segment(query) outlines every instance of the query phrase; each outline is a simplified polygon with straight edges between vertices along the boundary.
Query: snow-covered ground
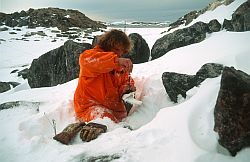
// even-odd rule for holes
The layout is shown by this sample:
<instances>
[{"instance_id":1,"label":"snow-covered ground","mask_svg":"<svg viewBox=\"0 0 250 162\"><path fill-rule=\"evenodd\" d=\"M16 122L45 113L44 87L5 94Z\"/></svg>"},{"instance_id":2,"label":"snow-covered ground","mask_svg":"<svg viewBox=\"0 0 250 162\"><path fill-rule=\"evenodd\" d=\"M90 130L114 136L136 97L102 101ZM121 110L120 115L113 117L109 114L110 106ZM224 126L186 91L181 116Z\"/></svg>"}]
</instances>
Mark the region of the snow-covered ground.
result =
<instances>
[{"instance_id":1,"label":"snow-covered ground","mask_svg":"<svg viewBox=\"0 0 250 162\"><path fill-rule=\"evenodd\" d=\"M186 99L179 97L179 104L171 102L162 84L161 78L162 72L169 71L188 74L195 74L202 65L209 62L221 63L227 66L233 66L250 74L250 57L249 50L250 32L228 32L224 30L216 33L208 34L206 39L201 42L173 50L160 58L152 61L134 66L132 75L135 79L138 92L142 95L143 104L132 114L120 124L115 124L107 118L95 120L108 126L108 132L103 134L95 140L88 143L82 142L78 135L70 145L63 145L52 139L54 135L54 131L51 125L53 119L56 123L57 133L70 123L75 122L72 100L77 83L77 79L64 84L53 87L30 89L27 81L17 77L16 73L10 74L11 71L16 69L20 70L30 66L31 61L44 53L60 46L65 42L67 38L60 38L55 42L51 42L54 38L51 29L35 29L45 31L48 37L36 36L28 37L29 41L16 40L11 38L22 38L22 34L30 32L31 29L24 28L15 35L8 34L12 29L0 33L1 42L0 47L0 81L18 81L22 84L0 95L0 104L11 101L23 101L20 106L0 111L0 143L0 162L16 162L47 161L51 162L82 161L95 160L101 158L124 162L150 162L154 161L171 162L180 162L184 161L191 162L248 162L250 158L250 148L243 149L235 157L231 157L226 150L219 146L217 141L218 135L213 130L214 123L213 112L220 86L220 77L205 80L201 85L188 91ZM126 28L128 34L134 32L141 34L151 48L156 40L162 36L162 32L168 30L165 28ZM238 6L246 0L237 0L227 7L223 6L209 12L209 16L204 16L204 22L208 22L208 17L222 19L233 13ZM130 125L134 130L123 128L124 123ZM202 20L202 16L196 19ZM92 40L84 40L87 42Z\"/></svg>"}]
</instances>

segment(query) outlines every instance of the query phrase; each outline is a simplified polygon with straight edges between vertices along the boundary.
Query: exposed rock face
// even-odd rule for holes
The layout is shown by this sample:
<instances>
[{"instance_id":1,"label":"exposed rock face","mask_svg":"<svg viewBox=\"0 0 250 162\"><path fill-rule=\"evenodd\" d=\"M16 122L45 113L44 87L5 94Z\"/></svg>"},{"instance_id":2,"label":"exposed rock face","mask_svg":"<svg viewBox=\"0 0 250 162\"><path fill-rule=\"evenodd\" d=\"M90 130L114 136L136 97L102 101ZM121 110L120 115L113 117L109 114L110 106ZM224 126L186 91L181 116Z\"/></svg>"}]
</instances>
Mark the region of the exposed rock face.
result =
<instances>
[{"instance_id":1,"label":"exposed rock face","mask_svg":"<svg viewBox=\"0 0 250 162\"><path fill-rule=\"evenodd\" d=\"M137 33L132 33L128 35L131 40L132 44L132 48L130 52L127 56L127 57L131 59L134 64L146 62L149 60L150 52L149 46L148 45L144 39L143 40L142 36Z\"/></svg>"},{"instance_id":2,"label":"exposed rock face","mask_svg":"<svg viewBox=\"0 0 250 162\"><path fill-rule=\"evenodd\" d=\"M76 10L70 10L72 9L67 10L56 8L44 8L42 9L29 9L26 13L25 11L21 11L20 13L16 12L11 14L0 14L0 22L8 26L12 27L19 26L19 27L23 26L27 26L31 28L36 27L58 27L59 30L66 31L70 27L88 28L97 29L102 28L106 28L106 26L101 23L90 19L80 12Z\"/></svg>"},{"instance_id":3,"label":"exposed rock face","mask_svg":"<svg viewBox=\"0 0 250 162\"><path fill-rule=\"evenodd\" d=\"M232 18L231 20L227 20L225 19L223 24L223 28L227 29L229 31L234 31L239 32L246 31L250 31L250 1L246 1L246 2L239 6L237 10L233 13Z\"/></svg>"},{"instance_id":4,"label":"exposed rock face","mask_svg":"<svg viewBox=\"0 0 250 162\"><path fill-rule=\"evenodd\" d=\"M207 34L205 33L210 31L208 26L206 23L200 22L198 22L193 25L187 28L177 30L172 33L166 35L156 41L152 48L151 53L152 60L158 58L162 56L169 51L173 49L200 42L205 39L206 35Z\"/></svg>"},{"instance_id":5,"label":"exposed rock face","mask_svg":"<svg viewBox=\"0 0 250 162\"><path fill-rule=\"evenodd\" d=\"M31 88L42 87L46 87L53 86L67 82L78 77L79 73L79 54L86 50L91 48L91 44L83 43L77 43L70 40L64 43L64 45L45 54L36 59L33 60L30 68L29 69L28 77L28 82Z\"/></svg>"},{"instance_id":6,"label":"exposed rock face","mask_svg":"<svg viewBox=\"0 0 250 162\"><path fill-rule=\"evenodd\" d=\"M186 92L196 86L197 86L207 78L212 78L216 77L220 75L223 69L223 66L220 64L210 63L206 63L208 64L203 65L195 75L180 74L172 72L164 72L162 76L162 78L163 84L168 95L173 102L177 103L178 95L180 95L185 98L186 98Z\"/></svg>"},{"instance_id":7,"label":"exposed rock face","mask_svg":"<svg viewBox=\"0 0 250 162\"><path fill-rule=\"evenodd\" d=\"M217 100L214 111L215 120L215 124L214 129L219 135L219 143L224 147L229 150L229 151L234 157L242 148L250 146L250 76L247 74L239 70L235 70L233 67L229 68L230 67L225 67L222 74L220 91Z\"/></svg>"}]
</instances>

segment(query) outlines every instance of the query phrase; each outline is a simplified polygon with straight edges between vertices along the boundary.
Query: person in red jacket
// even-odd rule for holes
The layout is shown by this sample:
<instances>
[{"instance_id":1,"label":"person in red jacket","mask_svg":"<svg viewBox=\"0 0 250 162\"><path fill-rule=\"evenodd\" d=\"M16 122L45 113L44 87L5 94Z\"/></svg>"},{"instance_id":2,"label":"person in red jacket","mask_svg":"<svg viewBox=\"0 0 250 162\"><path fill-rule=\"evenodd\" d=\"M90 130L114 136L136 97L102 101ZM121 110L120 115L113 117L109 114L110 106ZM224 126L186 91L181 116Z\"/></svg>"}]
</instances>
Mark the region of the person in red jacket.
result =
<instances>
[{"instance_id":1,"label":"person in red jacket","mask_svg":"<svg viewBox=\"0 0 250 162\"><path fill-rule=\"evenodd\" d=\"M117 123L127 116L126 108L122 99L122 95L129 91L135 91L134 80L128 75L132 72L133 64L131 60L127 58L122 58L123 55L129 52L131 48L131 44L130 40L127 35L123 32L119 30L114 29L107 32L101 36L97 44L93 49L87 50L80 54L79 62L80 66L80 71L78 83L74 96L74 106L75 112L77 119L84 122L88 122L97 118L102 118L107 117Z\"/></svg>"}]
</instances>

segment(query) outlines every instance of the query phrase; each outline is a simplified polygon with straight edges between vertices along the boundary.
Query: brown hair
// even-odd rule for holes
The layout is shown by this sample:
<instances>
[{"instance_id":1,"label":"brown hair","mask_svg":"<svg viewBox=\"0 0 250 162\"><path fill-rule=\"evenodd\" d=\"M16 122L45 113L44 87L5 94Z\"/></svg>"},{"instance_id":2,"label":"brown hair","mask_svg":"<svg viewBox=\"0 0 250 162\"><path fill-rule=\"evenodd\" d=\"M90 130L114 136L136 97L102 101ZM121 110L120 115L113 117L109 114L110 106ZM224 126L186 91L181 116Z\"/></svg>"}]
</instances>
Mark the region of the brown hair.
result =
<instances>
[{"instance_id":1,"label":"brown hair","mask_svg":"<svg viewBox=\"0 0 250 162\"><path fill-rule=\"evenodd\" d=\"M124 48L124 50L123 48L124 53L128 53L131 49L131 42L129 38L123 31L115 29L112 29L101 36L99 40L98 44L105 52L110 51L114 48L118 46L120 46Z\"/></svg>"}]
</instances>

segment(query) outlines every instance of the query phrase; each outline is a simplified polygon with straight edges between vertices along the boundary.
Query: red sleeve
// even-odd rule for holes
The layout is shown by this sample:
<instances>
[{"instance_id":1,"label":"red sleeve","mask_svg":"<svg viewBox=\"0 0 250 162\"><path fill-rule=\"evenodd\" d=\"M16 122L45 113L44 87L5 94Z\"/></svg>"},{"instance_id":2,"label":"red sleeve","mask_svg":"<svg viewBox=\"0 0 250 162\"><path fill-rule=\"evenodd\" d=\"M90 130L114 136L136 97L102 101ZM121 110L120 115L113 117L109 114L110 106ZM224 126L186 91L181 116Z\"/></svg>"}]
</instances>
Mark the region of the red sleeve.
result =
<instances>
[{"instance_id":1,"label":"red sleeve","mask_svg":"<svg viewBox=\"0 0 250 162\"><path fill-rule=\"evenodd\" d=\"M118 67L117 56L114 52L107 52L99 51L94 48L95 49L87 50L79 56L81 57L80 58L79 61L82 72L83 70L83 75L90 76L95 76L101 73L106 73Z\"/></svg>"}]
</instances>

